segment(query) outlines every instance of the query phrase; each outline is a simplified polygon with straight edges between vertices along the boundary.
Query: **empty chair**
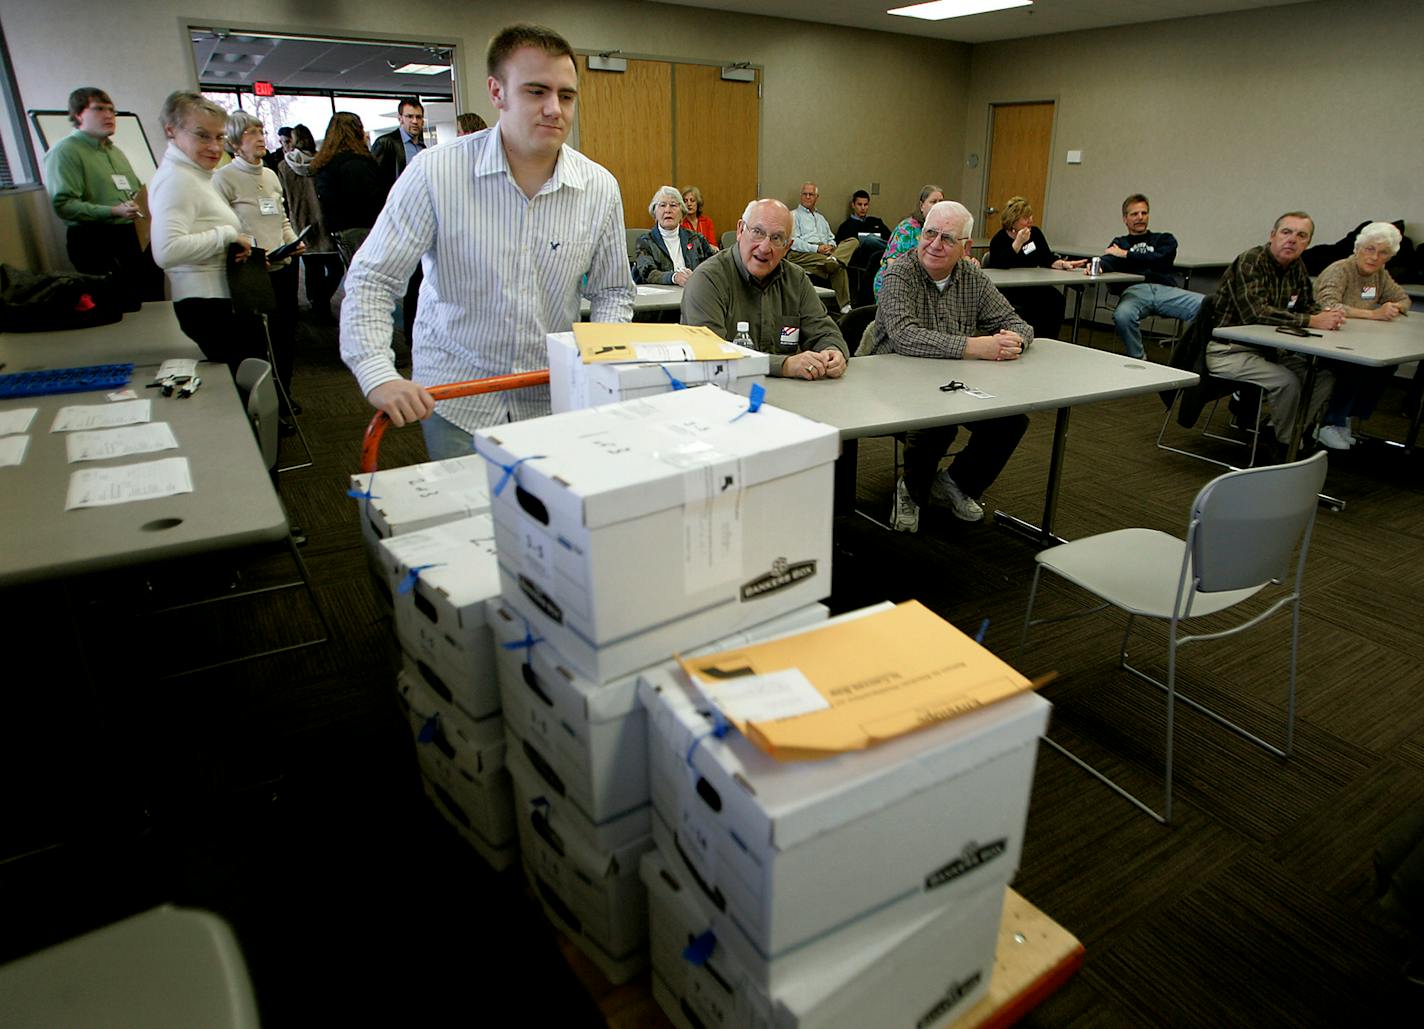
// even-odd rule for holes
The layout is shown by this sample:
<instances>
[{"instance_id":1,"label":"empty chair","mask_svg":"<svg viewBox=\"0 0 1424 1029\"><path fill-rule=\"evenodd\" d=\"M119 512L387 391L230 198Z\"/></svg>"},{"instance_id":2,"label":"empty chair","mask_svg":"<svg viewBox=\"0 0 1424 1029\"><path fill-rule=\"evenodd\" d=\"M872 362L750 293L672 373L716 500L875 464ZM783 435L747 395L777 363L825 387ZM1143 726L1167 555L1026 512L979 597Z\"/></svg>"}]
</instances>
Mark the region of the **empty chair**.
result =
<instances>
[{"instance_id":1,"label":"empty chair","mask_svg":"<svg viewBox=\"0 0 1424 1029\"><path fill-rule=\"evenodd\" d=\"M1321 486L1326 475L1326 455L1322 452L1297 463L1232 471L1215 478L1200 490L1191 507L1185 541L1163 532L1141 528L1120 529L1053 547L1038 553L1019 651L1022 659L1030 627L1118 608L1129 615L1119 654L1119 667L1166 692L1164 799L1160 813L1077 756L1046 737L1046 742L1163 824L1171 820L1175 708L1178 699L1278 757L1287 757L1292 750L1301 584ZM1221 638L1254 627L1285 607L1291 611L1290 653L1282 746L1271 744L1176 690L1178 649L1187 643ZM1137 617L1162 619L1168 623L1167 674L1165 683L1128 663L1127 644ZM1034 619L1033 613L1040 577L1045 569L1098 596L1103 604L1059 616ZM1228 610L1270 586L1282 587L1285 592L1262 611L1229 628L1193 634L1182 633L1182 622Z\"/></svg>"},{"instance_id":2,"label":"empty chair","mask_svg":"<svg viewBox=\"0 0 1424 1029\"><path fill-rule=\"evenodd\" d=\"M256 358L247 358L239 365L235 377L235 384L243 400L266 467L271 471L275 468L278 458L279 434L279 400L271 365L268 361Z\"/></svg>"}]
</instances>

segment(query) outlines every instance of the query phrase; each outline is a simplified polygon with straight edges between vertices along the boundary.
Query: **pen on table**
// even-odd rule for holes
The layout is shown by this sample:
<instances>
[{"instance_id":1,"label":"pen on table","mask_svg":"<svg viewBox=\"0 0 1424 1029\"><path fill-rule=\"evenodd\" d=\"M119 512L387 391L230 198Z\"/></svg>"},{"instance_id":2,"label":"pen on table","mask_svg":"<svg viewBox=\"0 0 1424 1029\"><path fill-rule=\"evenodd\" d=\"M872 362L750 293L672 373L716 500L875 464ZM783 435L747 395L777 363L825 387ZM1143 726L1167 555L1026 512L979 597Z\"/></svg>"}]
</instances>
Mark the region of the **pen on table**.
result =
<instances>
[{"instance_id":1,"label":"pen on table","mask_svg":"<svg viewBox=\"0 0 1424 1029\"><path fill-rule=\"evenodd\" d=\"M989 618L985 617L982 621L975 637L976 644L982 644L987 632L990 622Z\"/></svg>"}]
</instances>

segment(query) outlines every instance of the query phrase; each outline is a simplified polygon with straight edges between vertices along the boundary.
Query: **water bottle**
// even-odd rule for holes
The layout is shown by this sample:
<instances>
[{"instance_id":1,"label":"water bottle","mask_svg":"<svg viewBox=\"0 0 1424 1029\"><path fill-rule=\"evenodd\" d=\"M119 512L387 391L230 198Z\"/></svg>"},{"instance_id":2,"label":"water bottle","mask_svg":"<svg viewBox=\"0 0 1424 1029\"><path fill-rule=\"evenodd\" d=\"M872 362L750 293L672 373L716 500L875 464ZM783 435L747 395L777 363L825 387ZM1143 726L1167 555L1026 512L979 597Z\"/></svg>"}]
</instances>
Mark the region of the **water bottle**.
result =
<instances>
[{"instance_id":1,"label":"water bottle","mask_svg":"<svg viewBox=\"0 0 1424 1029\"><path fill-rule=\"evenodd\" d=\"M739 321L736 326L736 334L731 342L737 345L750 349L755 350L756 348L749 332L749 323L743 321Z\"/></svg>"}]
</instances>

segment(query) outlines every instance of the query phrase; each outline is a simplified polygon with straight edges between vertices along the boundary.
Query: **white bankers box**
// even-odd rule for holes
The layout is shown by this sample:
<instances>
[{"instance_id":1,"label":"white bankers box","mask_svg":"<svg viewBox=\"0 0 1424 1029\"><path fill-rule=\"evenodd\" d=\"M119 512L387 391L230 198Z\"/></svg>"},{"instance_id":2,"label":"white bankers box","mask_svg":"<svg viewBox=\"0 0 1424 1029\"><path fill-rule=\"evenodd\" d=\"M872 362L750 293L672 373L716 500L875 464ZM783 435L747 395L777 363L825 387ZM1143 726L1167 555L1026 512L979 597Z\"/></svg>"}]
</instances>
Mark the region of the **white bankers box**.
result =
<instances>
[{"instance_id":1,"label":"white bankers box","mask_svg":"<svg viewBox=\"0 0 1424 1029\"><path fill-rule=\"evenodd\" d=\"M552 412L558 413L649 396L674 390L674 380L690 387L710 383L745 396L753 384L762 383L769 372L769 355L730 343L724 343L729 353L740 353L741 358L718 360L617 363L605 362L583 363L573 332L551 334L547 336Z\"/></svg>"}]
</instances>

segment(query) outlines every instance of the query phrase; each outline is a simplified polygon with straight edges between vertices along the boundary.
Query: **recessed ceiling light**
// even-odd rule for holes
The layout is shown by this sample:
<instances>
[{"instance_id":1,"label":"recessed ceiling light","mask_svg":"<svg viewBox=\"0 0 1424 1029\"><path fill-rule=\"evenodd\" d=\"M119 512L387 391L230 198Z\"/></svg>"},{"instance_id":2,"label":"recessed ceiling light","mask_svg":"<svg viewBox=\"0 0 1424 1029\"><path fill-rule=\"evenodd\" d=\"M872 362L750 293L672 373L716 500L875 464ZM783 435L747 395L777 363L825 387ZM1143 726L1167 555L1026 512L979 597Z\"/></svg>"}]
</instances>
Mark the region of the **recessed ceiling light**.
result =
<instances>
[{"instance_id":1,"label":"recessed ceiling light","mask_svg":"<svg viewBox=\"0 0 1424 1029\"><path fill-rule=\"evenodd\" d=\"M394 73L401 74L434 75L448 73L450 70L449 66L429 64L410 63L394 69Z\"/></svg>"},{"instance_id":2,"label":"recessed ceiling light","mask_svg":"<svg viewBox=\"0 0 1424 1029\"><path fill-rule=\"evenodd\" d=\"M929 2L887 10L887 14L930 20L946 20L1031 5L1032 0L933 0Z\"/></svg>"}]
</instances>

